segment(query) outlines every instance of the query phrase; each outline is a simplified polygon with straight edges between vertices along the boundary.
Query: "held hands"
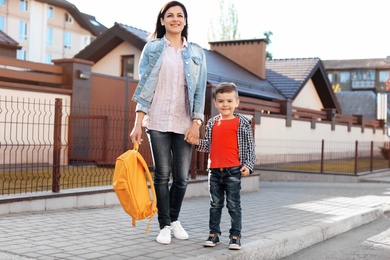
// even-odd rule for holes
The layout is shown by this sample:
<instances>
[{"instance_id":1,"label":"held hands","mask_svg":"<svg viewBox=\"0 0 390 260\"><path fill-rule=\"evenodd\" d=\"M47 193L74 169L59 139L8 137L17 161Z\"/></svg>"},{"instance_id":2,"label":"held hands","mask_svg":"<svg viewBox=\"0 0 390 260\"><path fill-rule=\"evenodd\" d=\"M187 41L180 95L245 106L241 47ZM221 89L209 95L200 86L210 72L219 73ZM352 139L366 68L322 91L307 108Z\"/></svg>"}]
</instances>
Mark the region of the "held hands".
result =
<instances>
[{"instance_id":1,"label":"held hands","mask_svg":"<svg viewBox=\"0 0 390 260\"><path fill-rule=\"evenodd\" d=\"M193 122L191 126L186 132L184 136L184 140L193 145L198 145L199 143L199 125L195 122Z\"/></svg>"}]
</instances>

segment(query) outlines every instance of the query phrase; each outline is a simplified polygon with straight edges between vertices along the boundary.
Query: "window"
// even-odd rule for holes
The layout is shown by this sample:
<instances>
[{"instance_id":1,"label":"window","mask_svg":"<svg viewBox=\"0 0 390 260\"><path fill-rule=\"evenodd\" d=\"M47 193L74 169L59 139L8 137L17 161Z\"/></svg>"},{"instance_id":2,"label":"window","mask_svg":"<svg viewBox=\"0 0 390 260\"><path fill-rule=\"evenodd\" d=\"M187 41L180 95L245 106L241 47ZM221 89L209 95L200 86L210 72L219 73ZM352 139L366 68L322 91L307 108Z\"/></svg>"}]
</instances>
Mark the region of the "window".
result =
<instances>
[{"instance_id":1,"label":"window","mask_svg":"<svg viewBox=\"0 0 390 260\"><path fill-rule=\"evenodd\" d=\"M384 71L379 71L379 82L383 83L384 82L388 79L389 79L390 75L390 70L386 70Z\"/></svg>"},{"instance_id":2,"label":"window","mask_svg":"<svg viewBox=\"0 0 390 260\"><path fill-rule=\"evenodd\" d=\"M20 4L19 7L20 5L20 10L24 11L28 11L28 1L26 0L20 0Z\"/></svg>"},{"instance_id":3,"label":"window","mask_svg":"<svg viewBox=\"0 0 390 260\"><path fill-rule=\"evenodd\" d=\"M330 73L327 75L330 82L333 83L333 74Z\"/></svg>"},{"instance_id":4,"label":"window","mask_svg":"<svg viewBox=\"0 0 390 260\"><path fill-rule=\"evenodd\" d=\"M351 74L352 88L374 88L375 86L375 70L354 70L350 72L352 73Z\"/></svg>"},{"instance_id":5,"label":"window","mask_svg":"<svg viewBox=\"0 0 390 260\"><path fill-rule=\"evenodd\" d=\"M51 6L49 6L47 11L47 15L49 19L53 19L54 17L54 8Z\"/></svg>"},{"instance_id":6,"label":"window","mask_svg":"<svg viewBox=\"0 0 390 260\"><path fill-rule=\"evenodd\" d=\"M52 55L50 54L46 54L45 57L45 63L47 64L51 64L52 62Z\"/></svg>"},{"instance_id":7,"label":"window","mask_svg":"<svg viewBox=\"0 0 390 260\"><path fill-rule=\"evenodd\" d=\"M20 21L19 26L19 39L22 40L27 40L27 23L22 21Z\"/></svg>"},{"instance_id":8,"label":"window","mask_svg":"<svg viewBox=\"0 0 390 260\"><path fill-rule=\"evenodd\" d=\"M122 56L122 75L120 76L130 78L134 78L134 55L130 55L126 56Z\"/></svg>"},{"instance_id":9,"label":"window","mask_svg":"<svg viewBox=\"0 0 390 260\"><path fill-rule=\"evenodd\" d=\"M51 27L47 28L46 41L47 45L51 46L53 42L53 28L49 28Z\"/></svg>"},{"instance_id":10,"label":"window","mask_svg":"<svg viewBox=\"0 0 390 260\"><path fill-rule=\"evenodd\" d=\"M64 48L67 49L71 49L72 37L71 33L69 32L65 32L64 35Z\"/></svg>"},{"instance_id":11,"label":"window","mask_svg":"<svg viewBox=\"0 0 390 260\"><path fill-rule=\"evenodd\" d=\"M90 44L91 42L91 37L87 36L84 36L84 41L83 42L84 46L86 46Z\"/></svg>"},{"instance_id":12,"label":"window","mask_svg":"<svg viewBox=\"0 0 390 260\"><path fill-rule=\"evenodd\" d=\"M348 72L340 72L340 83L349 83L350 81L350 73Z\"/></svg>"},{"instance_id":13,"label":"window","mask_svg":"<svg viewBox=\"0 0 390 260\"><path fill-rule=\"evenodd\" d=\"M27 55L25 50L21 49L19 50L17 50L17 59L21 60L25 60L27 59Z\"/></svg>"},{"instance_id":14,"label":"window","mask_svg":"<svg viewBox=\"0 0 390 260\"><path fill-rule=\"evenodd\" d=\"M379 87L381 90L390 91L390 80L389 82L390 76L390 70L380 70L379 72L378 70L379 78L379 84L378 82Z\"/></svg>"},{"instance_id":15,"label":"window","mask_svg":"<svg viewBox=\"0 0 390 260\"><path fill-rule=\"evenodd\" d=\"M6 0L0 0L0 6L5 6L6 2Z\"/></svg>"},{"instance_id":16,"label":"window","mask_svg":"<svg viewBox=\"0 0 390 260\"><path fill-rule=\"evenodd\" d=\"M70 14L66 13L65 16L65 22L70 23L74 22L73 21L73 20Z\"/></svg>"},{"instance_id":17,"label":"window","mask_svg":"<svg viewBox=\"0 0 390 260\"><path fill-rule=\"evenodd\" d=\"M4 16L0 16L0 30L4 32L5 30L5 20Z\"/></svg>"}]
</instances>

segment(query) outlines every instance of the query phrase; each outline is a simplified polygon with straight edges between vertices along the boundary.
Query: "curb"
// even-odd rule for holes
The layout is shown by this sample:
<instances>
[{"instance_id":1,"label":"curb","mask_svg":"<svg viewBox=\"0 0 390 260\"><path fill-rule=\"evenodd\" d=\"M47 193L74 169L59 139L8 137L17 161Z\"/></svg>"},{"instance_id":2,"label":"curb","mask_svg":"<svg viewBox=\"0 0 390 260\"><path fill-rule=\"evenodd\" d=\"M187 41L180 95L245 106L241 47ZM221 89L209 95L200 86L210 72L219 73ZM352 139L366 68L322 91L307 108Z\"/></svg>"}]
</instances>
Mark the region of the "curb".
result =
<instances>
[{"instance_id":1,"label":"curb","mask_svg":"<svg viewBox=\"0 0 390 260\"><path fill-rule=\"evenodd\" d=\"M368 211L345 218L331 223L321 222L317 225L313 225L290 231L277 234L245 244L241 250L234 252L231 251L224 253L216 251L215 253L207 254L207 259L212 260L247 260L251 259L274 260L288 256L313 245L322 242L339 234L346 232L355 228L373 221L384 215L384 210L380 209L370 209ZM187 259L205 259L205 255L200 255L196 257Z\"/></svg>"}]
</instances>

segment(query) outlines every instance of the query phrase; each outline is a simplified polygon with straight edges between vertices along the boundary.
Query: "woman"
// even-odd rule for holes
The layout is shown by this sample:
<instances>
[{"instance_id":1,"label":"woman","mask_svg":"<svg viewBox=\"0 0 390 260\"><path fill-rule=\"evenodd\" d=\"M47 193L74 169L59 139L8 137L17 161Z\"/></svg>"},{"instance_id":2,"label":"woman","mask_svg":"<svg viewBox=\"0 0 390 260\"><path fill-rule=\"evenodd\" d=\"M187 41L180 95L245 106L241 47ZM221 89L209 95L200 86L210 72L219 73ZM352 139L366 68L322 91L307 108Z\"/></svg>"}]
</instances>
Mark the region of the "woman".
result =
<instances>
[{"instance_id":1,"label":"woman","mask_svg":"<svg viewBox=\"0 0 390 260\"><path fill-rule=\"evenodd\" d=\"M178 219L183 199L185 195L189 170L191 161L192 147L191 143L199 138L199 128L203 121L206 84L206 61L203 49L198 45L188 42L188 20L186 8L181 2L171 1L164 5L158 14L153 39L146 44L142 53L139 66L140 80L133 96L133 101L137 102L135 123L130 135L132 142L142 143L142 127L146 128L151 147L154 163L154 182L157 198L158 218L160 229L156 242L163 244L171 244L171 235L178 239L188 239L189 235L182 227ZM172 184L170 189L168 183L172 171Z\"/></svg>"}]
</instances>

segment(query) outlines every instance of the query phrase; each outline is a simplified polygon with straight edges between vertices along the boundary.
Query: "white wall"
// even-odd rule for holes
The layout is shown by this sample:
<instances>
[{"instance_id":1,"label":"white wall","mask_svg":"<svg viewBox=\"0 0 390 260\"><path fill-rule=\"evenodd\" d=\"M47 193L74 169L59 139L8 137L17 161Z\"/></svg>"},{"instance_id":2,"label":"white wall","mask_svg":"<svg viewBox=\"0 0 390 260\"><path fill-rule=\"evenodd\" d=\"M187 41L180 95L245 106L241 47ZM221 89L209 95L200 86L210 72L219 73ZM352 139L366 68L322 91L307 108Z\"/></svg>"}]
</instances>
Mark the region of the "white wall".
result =
<instances>
[{"instance_id":1,"label":"white wall","mask_svg":"<svg viewBox=\"0 0 390 260\"><path fill-rule=\"evenodd\" d=\"M292 120L292 127L285 127L286 123L285 119L273 117L261 116L261 124L255 125L255 136L257 163L273 163L297 160L297 157L308 156L313 160L318 159L321 153L321 143L324 139L326 150L326 156L336 158L339 156L353 155L355 150L355 140L360 143L369 142L385 142L389 141L388 134L381 129L376 129L375 134L372 128L366 128L363 134L360 126L352 126L349 133L347 125L336 125L335 130L330 129L332 124L319 121L316 124L315 129L311 129L311 121ZM379 147L374 147L376 153L380 153Z\"/></svg>"},{"instance_id":2,"label":"white wall","mask_svg":"<svg viewBox=\"0 0 390 260\"><path fill-rule=\"evenodd\" d=\"M293 101L292 105L297 107L316 110L320 110L324 108L321 101L319 96L312 81L313 80L309 80L302 90L298 93L297 97Z\"/></svg>"},{"instance_id":3,"label":"white wall","mask_svg":"<svg viewBox=\"0 0 390 260\"><path fill-rule=\"evenodd\" d=\"M134 55L134 78L139 80L139 73L138 66L140 58L141 51L136 48L128 43L125 41L95 64L93 65L92 70L93 73L97 73L104 74L112 76L116 76L119 77L121 73L121 56L128 55Z\"/></svg>"}]
</instances>

